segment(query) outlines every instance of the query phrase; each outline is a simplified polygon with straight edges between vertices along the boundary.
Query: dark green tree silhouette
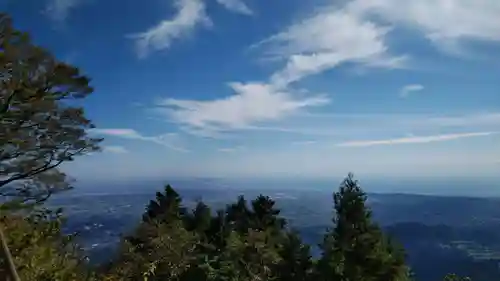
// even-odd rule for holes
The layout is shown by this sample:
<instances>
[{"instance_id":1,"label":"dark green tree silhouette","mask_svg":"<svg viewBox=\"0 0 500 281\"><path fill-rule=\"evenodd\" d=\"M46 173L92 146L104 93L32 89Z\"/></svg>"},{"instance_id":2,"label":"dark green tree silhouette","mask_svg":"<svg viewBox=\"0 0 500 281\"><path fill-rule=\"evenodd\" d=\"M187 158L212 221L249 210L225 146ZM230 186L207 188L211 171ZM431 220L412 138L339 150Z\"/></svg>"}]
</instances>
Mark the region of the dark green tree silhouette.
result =
<instances>
[{"instance_id":1,"label":"dark green tree silhouette","mask_svg":"<svg viewBox=\"0 0 500 281\"><path fill-rule=\"evenodd\" d=\"M407 281L411 280L403 249L386 237L376 223L372 220L370 211L366 206L366 195L350 174L342 183L338 192L334 193L334 209L333 228L327 233L321 247L324 254L317 260L312 259L309 246L304 244L297 232L286 227L286 220L279 216L280 210L275 207L275 202L268 197L261 195L251 201L249 209L243 196L238 197L236 202L229 205L213 214L208 206L200 201L190 213L186 212L182 205L181 196L171 187L166 185L164 193L156 193L156 199L151 201L138 228L128 239L124 239L118 256L104 274L103 278L110 281L127 280L136 280L221 281L252 281L259 280L282 281L312 281L316 280L341 281ZM445 281L463 281L456 276L449 275Z\"/></svg>"},{"instance_id":2,"label":"dark green tree silhouette","mask_svg":"<svg viewBox=\"0 0 500 281\"><path fill-rule=\"evenodd\" d=\"M190 231L195 231L204 236L206 236L205 232L209 230L212 219L211 208L201 201L199 201L196 205L191 214L186 217L186 228Z\"/></svg>"},{"instance_id":3,"label":"dark green tree silhouette","mask_svg":"<svg viewBox=\"0 0 500 281\"><path fill-rule=\"evenodd\" d=\"M309 245L304 245L298 233L290 230L286 235L282 243L279 248L278 253L280 255L281 259L276 268L278 278L276 280L285 281L299 281L312 280L313 261L312 258Z\"/></svg>"},{"instance_id":4,"label":"dark green tree silhouette","mask_svg":"<svg viewBox=\"0 0 500 281\"><path fill-rule=\"evenodd\" d=\"M146 209L141 222L132 235L126 236L122 242L117 258L110 264L106 266L106 271L117 280L136 280L146 277L150 280L182 280L183 276L190 270L191 266L196 260L196 249L200 243L198 234L185 228L187 217L186 209L182 205L182 200L180 196L171 186L166 185L163 192L157 192L155 200L151 200Z\"/></svg>"},{"instance_id":5,"label":"dark green tree silhouette","mask_svg":"<svg viewBox=\"0 0 500 281\"><path fill-rule=\"evenodd\" d=\"M404 257L383 234L377 224L372 221L370 210L365 206L366 196L351 174L340 185L339 192L334 193L334 206L335 214L333 219L334 227L326 236L321 246L323 253L318 263L318 279L323 280L362 281L401 281L409 279L409 271L404 262Z\"/></svg>"},{"instance_id":6,"label":"dark green tree silhouette","mask_svg":"<svg viewBox=\"0 0 500 281\"><path fill-rule=\"evenodd\" d=\"M250 227L255 230L265 231L266 229L273 228L278 230L282 230L286 224L284 219L279 217L280 211L279 209L275 208L275 203L269 196L259 195L257 198L251 201L252 210L251 219L251 223Z\"/></svg>"},{"instance_id":7,"label":"dark green tree silhouette","mask_svg":"<svg viewBox=\"0 0 500 281\"><path fill-rule=\"evenodd\" d=\"M180 196L170 185L166 185L164 189L164 193L158 192L156 194L156 200L151 200L146 209L146 211L143 217L143 221L146 222L153 220L158 220L163 222L167 222L181 219L187 214L186 209L182 205L182 200Z\"/></svg>"},{"instance_id":8,"label":"dark green tree silhouette","mask_svg":"<svg viewBox=\"0 0 500 281\"><path fill-rule=\"evenodd\" d=\"M250 228L250 221L252 216L252 212L248 207L247 202L244 196L239 196L236 203L234 203L226 207L226 216L225 214L226 225L241 234L247 233Z\"/></svg>"}]
</instances>

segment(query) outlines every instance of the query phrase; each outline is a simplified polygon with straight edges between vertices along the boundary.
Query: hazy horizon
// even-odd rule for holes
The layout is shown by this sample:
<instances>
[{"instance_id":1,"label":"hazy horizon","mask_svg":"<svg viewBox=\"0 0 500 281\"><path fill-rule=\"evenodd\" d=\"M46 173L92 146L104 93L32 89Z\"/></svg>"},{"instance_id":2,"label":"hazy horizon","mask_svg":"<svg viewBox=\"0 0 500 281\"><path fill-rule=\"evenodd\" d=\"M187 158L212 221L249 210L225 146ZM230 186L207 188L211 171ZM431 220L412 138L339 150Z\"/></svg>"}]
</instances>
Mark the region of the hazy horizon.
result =
<instances>
[{"instance_id":1,"label":"hazy horizon","mask_svg":"<svg viewBox=\"0 0 500 281\"><path fill-rule=\"evenodd\" d=\"M282 190L319 191L335 191L338 187L343 178L295 178L201 178L172 177L163 179L148 179L129 181L78 181L74 183L77 193L149 193L153 195L155 191L162 189L164 185L169 184L178 189L214 190L229 189L236 191L241 190L260 190L273 192ZM414 194L447 196L500 197L500 181L495 178L488 179L460 178L449 179L443 178L439 179L433 178L421 179L395 178L391 179L371 178L363 178L355 176L366 193Z\"/></svg>"}]
</instances>

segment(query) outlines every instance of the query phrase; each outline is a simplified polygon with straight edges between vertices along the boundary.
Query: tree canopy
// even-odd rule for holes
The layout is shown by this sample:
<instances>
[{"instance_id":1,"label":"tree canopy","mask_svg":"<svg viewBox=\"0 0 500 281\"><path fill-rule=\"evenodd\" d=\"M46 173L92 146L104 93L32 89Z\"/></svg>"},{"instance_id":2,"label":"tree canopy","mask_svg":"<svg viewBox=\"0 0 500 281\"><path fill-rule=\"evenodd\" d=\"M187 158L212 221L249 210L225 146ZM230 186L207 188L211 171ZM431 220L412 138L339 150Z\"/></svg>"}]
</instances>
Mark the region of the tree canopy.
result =
<instances>
[{"instance_id":1,"label":"tree canopy","mask_svg":"<svg viewBox=\"0 0 500 281\"><path fill-rule=\"evenodd\" d=\"M334 213L332 220L332 228L326 232L324 241L321 245L323 255L317 260L312 258L309 246L303 243L299 235L292 229L286 227L286 219L280 216L280 210L275 207L275 202L269 197L261 195L249 202L241 195L235 202L216 212L200 201L191 213L186 210L179 195L171 186L166 186L165 191L156 195L156 200L152 200L146 209L143 220L134 233L123 241L117 260L108 265L112 275L119 272L119 278L136 279L148 271L148 280L163 280L167 275L170 280L284 280L392 281L403 281L410 280L409 269L405 263L404 252L393 242L389 240L372 220L370 211L365 204L366 196L350 174L333 195ZM162 241L162 245L157 245L155 241ZM123 270L124 263L128 270ZM155 270L148 270L152 265Z\"/></svg>"},{"instance_id":2,"label":"tree canopy","mask_svg":"<svg viewBox=\"0 0 500 281\"><path fill-rule=\"evenodd\" d=\"M79 100L86 97L94 91L89 85L89 79L81 74L78 68L59 61L49 52L32 43L28 34L14 29L11 18L5 14L0 14L0 193L4 201L8 199L24 202L43 201L51 194L69 187L66 175L57 168L64 162L71 161L77 156L97 150L100 139L92 138L87 135L87 130L94 125L85 117L83 108L77 106Z\"/></svg>"}]
</instances>

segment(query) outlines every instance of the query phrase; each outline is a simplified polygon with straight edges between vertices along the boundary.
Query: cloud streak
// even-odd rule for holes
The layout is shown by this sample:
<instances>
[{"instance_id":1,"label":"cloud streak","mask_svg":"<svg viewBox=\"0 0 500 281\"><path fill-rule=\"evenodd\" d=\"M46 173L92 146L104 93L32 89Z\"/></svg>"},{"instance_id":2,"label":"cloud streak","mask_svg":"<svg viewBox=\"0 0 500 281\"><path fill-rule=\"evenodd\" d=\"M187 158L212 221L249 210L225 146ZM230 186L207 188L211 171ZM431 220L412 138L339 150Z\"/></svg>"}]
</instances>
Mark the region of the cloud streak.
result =
<instances>
[{"instance_id":1,"label":"cloud streak","mask_svg":"<svg viewBox=\"0 0 500 281\"><path fill-rule=\"evenodd\" d=\"M145 141L155 143L166 147L173 150L180 152L188 152L190 151L178 145L177 144L177 135L174 133L169 133L156 136L144 136L132 129L124 128L112 128L108 129L93 129L89 130L89 133L100 135L108 136L127 139Z\"/></svg>"},{"instance_id":2,"label":"cloud streak","mask_svg":"<svg viewBox=\"0 0 500 281\"><path fill-rule=\"evenodd\" d=\"M228 153L233 153L244 150L246 148L243 146L236 146L234 147L224 147L217 149L219 152Z\"/></svg>"},{"instance_id":3,"label":"cloud streak","mask_svg":"<svg viewBox=\"0 0 500 281\"><path fill-rule=\"evenodd\" d=\"M238 130L264 122L282 120L298 112L304 111L312 107L322 106L328 104L330 100L326 95L312 94L294 89L290 84L348 62L356 63L374 67L394 68L399 66L403 60L390 54L384 40L388 28L378 26L371 22L362 20L345 10L327 9L305 19L300 20L286 28L281 32L255 45L256 48L263 49L265 54L286 58L283 67L274 72L268 81L252 82L234 82L229 84L235 94L230 96L209 101L170 99L165 99L158 104L169 119L187 128L189 132L200 132L204 135L223 131ZM331 35L331 30L337 30L335 36Z\"/></svg>"},{"instance_id":4,"label":"cloud streak","mask_svg":"<svg viewBox=\"0 0 500 281\"><path fill-rule=\"evenodd\" d=\"M206 8L204 0L175 0L175 6L177 12L172 19L167 19L163 20L154 26L143 32L128 36L134 40L139 57L146 57L150 52L164 50L169 48L174 40L183 38L187 36L196 29L199 25L211 26L212 22L206 14Z\"/></svg>"},{"instance_id":5,"label":"cloud streak","mask_svg":"<svg viewBox=\"0 0 500 281\"><path fill-rule=\"evenodd\" d=\"M187 126L196 130L217 132L238 129L242 129L255 123L282 119L298 111L309 107L320 106L328 103L330 99L320 95L308 97L299 97L295 93L287 91L281 91L268 84L256 83L243 84L241 83L230 83L229 85L236 94L228 97L211 101L180 100L178 99L164 99L157 104L157 109L166 114L173 120L178 123Z\"/></svg>"},{"instance_id":6,"label":"cloud streak","mask_svg":"<svg viewBox=\"0 0 500 281\"><path fill-rule=\"evenodd\" d=\"M267 55L286 58L286 63L283 69L277 71L271 78L273 84L285 86L311 75L317 74L345 63L350 62L372 67L395 68L402 67L404 55L396 56L390 54L386 40L386 36L391 29L361 18L345 9L327 8L311 16L301 20L289 26L279 33L253 46L255 47L264 48ZM331 34L334 29L336 34Z\"/></svg>"},{"instance_id":7,"label":"cloud streak","mask_svg":"<svg viewBox=\"0 0 500 281\"><path fill-rule=\"evenodd\" d=\"M246 15L252 15L253 11L241 0L217 0L217 4L218 3L223 6L227 9L234 12Z\"/></svg>"},{"instance_id":8,"label":"cloud streak","mask_svg":"<svg viewBox=\"0 0 500 281\"><path fill-rule=\"evenodd\" d=\"M213 136L232 131L258 127L268 122L283 121L298 113L308 112L312 108L326 105L331 100L327 95L303 92L297 89L297 83L306 78L345 65L353 65L372 68L399 69L408 67L408 59L412 57L406 53L396 53L389 44L392 30L399 27L408 28L423 34L436 45L443 46L452 42L463 42L473 40L500 41L499 25L500 4L495 0L479 0L473 6L469 0L408 0L408 5L401 6L394 0L353 0L342 6L332 5L316 10L312 15L298 19L275 34L253 45L250 49L258 51L261 57L273 58L275 63L282 64L266 79L259 81L229 83L234 95L208 100L191 100L168 98L158 103L156 109L187 132L204 136ZM400 92L401 98L424 89L423 85L414 84L405 86Z\"/></svg>"},{"instance_id":9,"label":"cloud streak","mask_svg":"<svg viewBox=\"0 0 500 281\"><path fill-rule=\"evenodd\" d=\"M107 152L117 154L125 154L129 152L125 147L121 146L112 145L102 146L104 152Z\"/></svg>"},{"instance_id":10,"label":"cloud streak","mask_svg":"<svg viewBox=\"0 0 500 281\"><path fill-rule=\"evenodd\" d=\"M400 138L381 140L352 141L341 143L336 146L345 147L365 147L385 145L411 144L416 144L448 141L455 140L464 138L479 137L490 136L499 132L475 132L473 133L449 134L429 136Z\"/></svg>"},{"instance_id":11,"label":"cloud streak","mask_svg":"<svg viewBox=\"0 0 500 281\"><path fill-rule=\"evenodd\" d=\"M412 93L419 92L423 90L424 90L424 86L420 84L410 84L401 88L400 92L400 96L404 98L409 96Z\"/></svg>"},{"instance_id":12,"label":"cloud streak","mask_svg":"<svg viewBox=\"0 0 500 281\"><path fill-rule=\"evenodd\" d=\"M481 41L500 42L500 32L498 28L500 25L500 2L495 0L478 0L474 1L466 0L409 0L405 1L405 5L400 5L400 0L354 0L347 5L347 9L360 16L366 18L376 15L391 24L407 27L420 32L424 34L427 39L441 50L457 54L457 48L460 49L463 44L469 41Z\"/></svg>"},{"instance_id":13,"label":"cloud streak","mask_svg":"<svg viewBox=\"0 0 500 281\"><path fill-rule=\"evenodd\" d=\"M83 0L48 0L45 9L45 14L51 19L55 21L61 22L66 20L71 10L75 8L83 2Z\"/></svg>"}]
</instances>

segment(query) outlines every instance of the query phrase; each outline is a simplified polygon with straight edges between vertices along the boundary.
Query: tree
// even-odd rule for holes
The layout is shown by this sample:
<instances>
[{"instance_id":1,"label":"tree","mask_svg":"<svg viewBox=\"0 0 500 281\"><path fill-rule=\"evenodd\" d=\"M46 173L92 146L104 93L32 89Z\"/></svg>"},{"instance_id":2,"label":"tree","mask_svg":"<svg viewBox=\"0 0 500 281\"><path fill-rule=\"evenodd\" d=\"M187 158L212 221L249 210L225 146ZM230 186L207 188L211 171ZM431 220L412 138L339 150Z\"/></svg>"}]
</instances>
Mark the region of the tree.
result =
<instances>
[{"instance_id":1,"label":"tree","mask_svg":"<svg viewBox=\"0 0 500 281\"><path fill-rule=\"evenodd\" d=\"M286 224L284 218L279 218L280 210L275 208L275 203L269 196L260 195L255 199L251 203L252 207L251 222L251 227L256 230L265 230L269 228L273 228L276 230L280 231L284 228Z\"/></svg>"},{"instance_id":2,"label":"tree","mask_svg":"<svg viewBox=\"0 0 500 281\"><path fill-rule=\"evenodd\" d=\"M38 210L30 212L29 216L12 215L6 216L1 218L1 222L4 227L8 244L13 256L16 267L21 280L32 281L46 281L59 280L63 281L84 280L91 280L92 275L87 269L87 261L82 254L80 250L73 241L74 235L66 235L62 233L61 228L63 221L60 210L53 211L47 210ZM6 261L0 257L0 276L4 278L5 274L2 270Z\"/></svg>"},{"instance_id":3,"label":"tree","mask_svg":"<svg viewBox=\"0 0 500 281\"><path fill-rule=\"evenodd\" d=\"M188 214L182 206L182 198L171 186L167 185L164 192L158 192L146 209L143 220L132 235L122 241L117 257L111 265L106 268L100 280L116 281L123 280L143 280L152 281L159 280L196 281L255 281L259 280L280 281L310 281L314 280L343 281L407 281L411 280L408 268L405 263L404 251L382 233L378 225L372 221L370 210L365 206L366 196L350 174L342 183L338 192L334 193L334 227L325 235L325 239L321 246L323 253L319 260L314 260L311 255L309 246L303 243L298 232L285 227L287 221L279 216L280 210L275 207L275 202L268 197L262 195L251 201L249 209L243 196L238 197L237 201L216 212L213 217L209 206L199 201L194 209ZM445 281L467 281L450 274Z\"/></svg>"},{"instance_id":4,"label":"tree","mask_svg":"<svg viewBox=\"0 0 500 281\"><path fill-rule=\"evenodd\" d=\"M334 194L334 204L335 214L333 219L334 227L326 236L321 246L323 253L318 263L318 268L321 280L372 281L400 281L409 279L409 271L404 262L404 254L397 249L383 234L379 227L372 220L370 210L365 206L366 196L351 173L340 186L339 191Z\"/></svg>"},{"instance_id":5,"label":"tree","mask_svg":"<svg viewBox=\"0 0 500 281\"><path fill-rule=\"evenodd\" d=\"M302 243L302 240L297 232L292 231L287 233L285 238L279 248L278 253L281 258L280 262L277 266L276 270L279 277L277 280L284 281L302 281L311 280L313 267L313 262L309 246Z\"/></svg>"},{"instance_id":6,"label":"tree","mask_svg":"<svg viewBox=\"0 0 500 281\"><path fill-rule=\"evenodd\" d=\"M143 222L147 222L153 220L157 220L165 222L169 222L173 220L178 220L184 217L187 213L185 208L181 206L182 200L180 196L170 185L166 185L164 189L164 193L158 192L156 194L156 200L151 200L146 209L146 211L143 217Z\"/></svg>"},{"instance_id":7,"label":"tree","mask_svg":"<svg viewBox=\"0 0 500 281\"><path fill-rule=\"evenodd\" d=\"M91 94L93 90L89 85L89 79L81 74L77 68L59 61L47 51L33 44L28 35L13 28L11 18L5 14L0 14L0 194L4 200L14 200L20 203L45 201L53 193L70 188L66 175L57 168L64 162L71 161L77 156L98 150L99 139L88 137L87 131L95 126L85 117L83 108L75 106L77 102Z\"/></svg>"},{"instance_id":8,"label":"tree","mask_svg":"<svg viewBox=\"0 0 500 281\"><path fill-rule=\"evenodd\" d=\"M252 213L248 208L246 199L242 196L239 196L236 203L231 204L226 207L226 214L225 218L226 220L226 224L232 229L236 231L241 234L248 232L250 225L250 221Z\"/></svg>"},{"instance_id":9,"label":"tree","mask_svg":"<svg viewBox=\"0 0 500 281\"><path fill-rule=\"evenodd\" d=\"M206 236L205 232L210 228L211 220L212 220L211 211L210 207L201 201L199 201L189 216L186 216L186 222L185 222L187 230L191 231L195 231L201 235Z\"/></svg>"},{"instance_id":10,"label":"tree","mask_svg":"<svg viewBox=\"0 0 500 281\"><path fill-rule=\"evenodd\" d=\"M155 200L151 200L146 209L141 222L133 234L122 240L117 258L105 268L112 280L138 280L146 276L148 280L181 280L190 268L196 257L195 252L199 243L198 235L193 231L189 231L185 228L187 213L183 206L181 197L170 185L166 185L163 192L157 192Z\"/></svg>"},{"instance_id":11,"label":"tree","mask_svg":"<svg viewBox=\"0 0 500 281\"><path fill-rule=\"evenodd\" d=\"M189 271L196 260L195 252L198 241L197 236L192 232L187 231L183 226L181 221L162 222L157 220L141 224L136 235L147 234L143 237L138 237L142 244L132 243L128 240L123 241L118 256L109 267L106 274L112 280L142 280L146 276L148 281L157 280L182 280L183 276Z\"/></svg>"}]
</instances>

